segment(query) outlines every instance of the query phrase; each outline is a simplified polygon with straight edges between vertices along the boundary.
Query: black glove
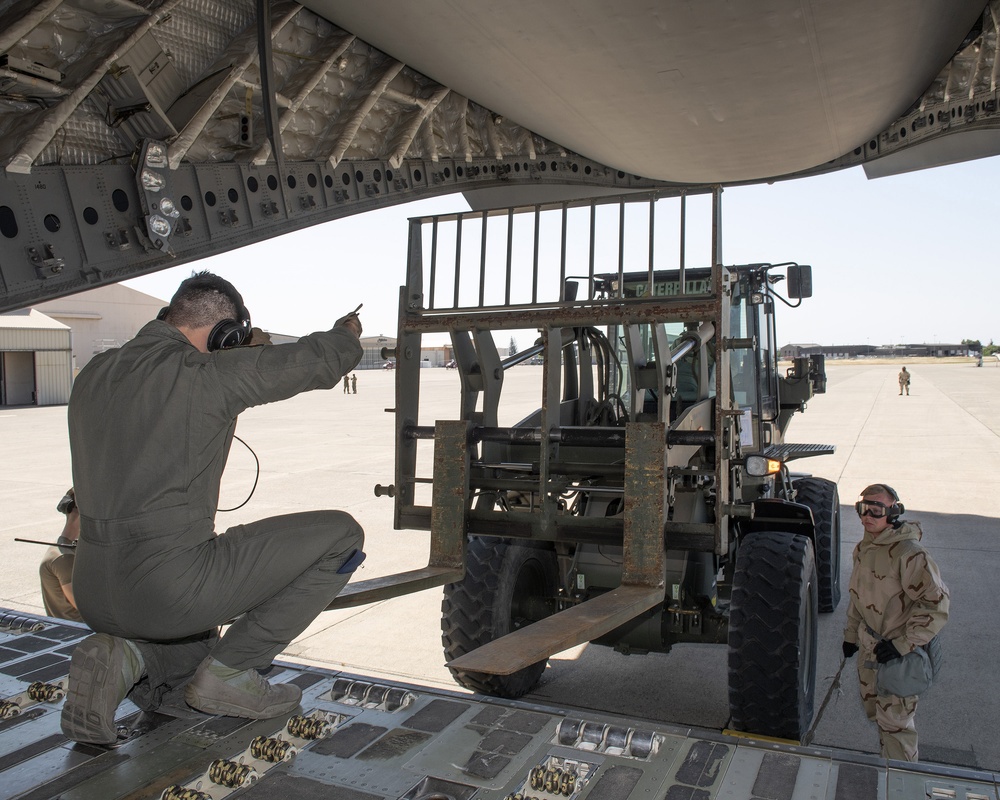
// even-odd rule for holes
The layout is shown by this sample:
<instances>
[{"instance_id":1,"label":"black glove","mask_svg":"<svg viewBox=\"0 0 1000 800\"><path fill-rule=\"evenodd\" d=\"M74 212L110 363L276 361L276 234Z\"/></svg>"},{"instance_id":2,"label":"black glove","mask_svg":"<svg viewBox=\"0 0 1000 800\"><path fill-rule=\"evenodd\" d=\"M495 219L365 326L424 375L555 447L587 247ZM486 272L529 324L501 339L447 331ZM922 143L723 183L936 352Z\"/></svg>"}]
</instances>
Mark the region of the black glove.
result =
<instances>
[{"instance_id":1,"label":"black glove","mask_svg":"<svg viewBox=\"0 0 1000 800\"><path fill-rule=\"evenodd\" d=\"M902 654L897 649L890 640L881 639L875 646L874 651L878 663L884 664L892 660L902 658Z\"/></svg>"},{"instance_id":2,"label":"black glove","mask_svg":"<svg viewBox=\"0 0 1000 800\"><path fill-rule=\"evenodd\" d=\"M855 643L844 641L842 645L843 653L845 659L849 658L855 655L859 651L859 646Z\"/></svg>"}]
</instances>

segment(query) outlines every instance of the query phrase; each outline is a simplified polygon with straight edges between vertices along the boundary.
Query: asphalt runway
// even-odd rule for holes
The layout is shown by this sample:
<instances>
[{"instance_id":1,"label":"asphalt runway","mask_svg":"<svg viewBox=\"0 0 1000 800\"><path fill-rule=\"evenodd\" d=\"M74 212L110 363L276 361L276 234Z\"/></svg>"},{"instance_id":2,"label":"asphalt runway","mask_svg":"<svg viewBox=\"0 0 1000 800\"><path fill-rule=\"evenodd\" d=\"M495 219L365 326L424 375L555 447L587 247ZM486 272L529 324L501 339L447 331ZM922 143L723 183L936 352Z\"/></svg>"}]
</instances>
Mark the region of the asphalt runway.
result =
<instances>
[{"instance_id":1,"label":"asphalt runway","mask_svg":"<svg viewBox=\"0 0 1000 800\"><path fill-rule=\"evenodd\" d=\"M994 482L1000 471L1000 369L993 365L909 363L913 377L910 397L898 396L897 365L870 362L828 363L828 390L791 424L792 441L836 444L836 454L797 462L796 467L839 482L843 516L843 586L847 583L851 551L863 532L852 506L860 489L874 481L892 484L907 507L905 518L922 522L926 546L938 563L952 594L951 617L943 635L947 663L941 681L921 700L917 718L923 760L1000 772L1000 742L993 732L1000 706L995 688L999 652L994 594L1000 563L1000 497ZM237 430L261 459L260 483L247 506L218 516L218 529L267 516L319 508L341 508L353 514L366 529L368 559L357 577L369 578L426 565L427 533L392 530L392 500L374 497L373 485L393 482L393 372L358 372L358 395L318 391L244 413ZM725 646L680 645L667 654L624 656L598 646L583 646L553 657L539 687L525 699L544 704L568 705L717 730L728 724ZM12 541L16 537L53 541L63 526L55 505L71 482L65 407L0 409L0 606L42 614L37 568L44 548ZM440 641L440 589L364 607L322 614L286 651L285 658L378 677L457 689L443 663ZM841 647L845 600L833 614L821 616L814 745L878 754L877 733L862 713L853 660L842 668ZM455 370L424 370L425 424L459 414L459 386ZM507 373L504 396L508 424L540 404L540 368L523 365ZM241 504L254 484L254 458L236 443L223 483L222 508Z\"/></svg>"}]
</instances>

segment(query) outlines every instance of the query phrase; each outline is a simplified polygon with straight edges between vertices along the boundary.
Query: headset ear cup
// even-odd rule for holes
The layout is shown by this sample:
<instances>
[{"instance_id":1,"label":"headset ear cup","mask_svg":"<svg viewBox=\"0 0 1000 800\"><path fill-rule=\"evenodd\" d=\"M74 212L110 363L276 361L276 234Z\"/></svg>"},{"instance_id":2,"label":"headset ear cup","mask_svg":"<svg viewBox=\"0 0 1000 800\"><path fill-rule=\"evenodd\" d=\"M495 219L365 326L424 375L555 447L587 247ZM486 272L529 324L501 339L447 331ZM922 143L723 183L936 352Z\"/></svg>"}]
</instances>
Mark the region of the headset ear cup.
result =
<instances>
[{"instance_id":1,"label":"headset ear cup","mask_svg":"<svg viewBox=\"0 0 1000 800\"><path fill-rule=\"evenodd\" d=\"M901 502L897 493L892 487L886 484L879 484L894 501L887 513L887 521L894 525L905 511L905 508Z\"/></svg>"},{"instance_id":2,"label":"headset ear cup","mask_svg":"<svg viewBox=\"0 0 1000 800\"><path fill-rule=\"evenodd\" d=\"M247 329L243 324L232 319L225 319L215 325L207 338L207 348L210 352L240 346L247 338Z\"/></svg>"}]
</instances>

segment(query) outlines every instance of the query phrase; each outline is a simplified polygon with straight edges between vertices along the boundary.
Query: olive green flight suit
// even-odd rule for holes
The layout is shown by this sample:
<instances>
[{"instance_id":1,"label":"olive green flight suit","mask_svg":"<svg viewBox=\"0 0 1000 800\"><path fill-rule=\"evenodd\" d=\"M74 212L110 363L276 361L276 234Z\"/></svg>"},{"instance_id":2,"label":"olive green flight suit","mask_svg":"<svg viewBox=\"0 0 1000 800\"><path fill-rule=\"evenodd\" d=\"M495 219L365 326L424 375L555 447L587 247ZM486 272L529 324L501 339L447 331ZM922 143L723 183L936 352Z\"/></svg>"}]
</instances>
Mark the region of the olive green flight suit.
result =
<instances>
[{"instance_id":1,"label":"olive green flight suit","mask_svg":"<svg viewBox=\"0 0 1000 800\"><path fill-rule=\"evenodd\" d=\"M68 411L76 499L81 513L81 532L74 573L74 591L82 617L93 630L133 640L143 655L148 675L131 697L142 708L155 708L164 692L184 684L207 654L234 669L263 668L304 630L347 583L350 556L363 545L363 530L350 515L337 511L317 511L267 518L216 534L214 524L222 475L239 413L249 407L286 399L306 390L334 387L360 360L363 350L356 336L344 326L312 334L293 344L243 347L201 354L178 329L158 320L150 322L124 347L97 355L75 380ZM235 619L220 641L217 627Z\"/></svg>"},{"instance_id":2,"label":"olive green flight suit","mask_svg":"<svg viewBox=\"0 0 1000 800\"><path fill-rule=\"evenodd\" d=\"M857 664L862 701L867 715L878 726L882 757L908 761L918 761L918 739L914 721L918 696L901 697L877 694L876 683L878 664L873 650L880 639L888 639L903 656L918 646L927 644L944 626L949 615L950 595L936 564L919 543L922 533L919 522L902 522L899 527L886 529L876 538L867 532L854 550L844 641L860 645Z\"/></svg>"}]
</instances>

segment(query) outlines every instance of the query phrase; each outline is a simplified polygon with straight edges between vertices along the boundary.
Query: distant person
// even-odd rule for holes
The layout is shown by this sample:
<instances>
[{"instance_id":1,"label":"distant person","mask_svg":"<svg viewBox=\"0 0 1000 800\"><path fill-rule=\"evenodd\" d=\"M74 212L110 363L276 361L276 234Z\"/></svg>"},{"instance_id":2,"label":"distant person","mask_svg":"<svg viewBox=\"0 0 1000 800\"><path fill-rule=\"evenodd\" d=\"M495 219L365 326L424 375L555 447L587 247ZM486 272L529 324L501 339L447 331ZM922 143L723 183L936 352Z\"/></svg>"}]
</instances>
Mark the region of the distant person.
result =
<instances>
[{"instance_id":1,"label":"distant person","mask_svg":"<svg viewBox=\"0 0 1000 800\"><path fill-rule=\"evenodd\" d=\"M269 683L260 673L339 593L363 559L363 530L352 516L337 510L301 512L241 524L219 533L214 530L220 484L239 414L248 408L287 399L305 391L334 388L362 359L361 324L356 312L338 319L329 330L312 333L291 344L252 346L250 316L236 287L220 277L203 271L182 282L168 306L124 346L96 355L76 378L67 412L75 492L80 511L81 530L74 571L74 591L82 617L96 633L77 645L71 658L68 689L61 717L62 732L72 741L106 745L116 743L115 712L126 695L143 711L155 710L169 690L182 688L186 703L203 712L257 720L287 715L299 706L302 689L291 683ZM220 639L218 627L232 621Z\"/></svg>"},{"instance_id":2,"label":"distant person","mask_svg":"<svg viewBox=\"0 0 1000 800\"><path fill-rule=\"evenodd\" d=\"M843 651L846 660L860 651L857 664L861 698L868 718L878 726L882 757L905 761L918 761L918 742L914 719L919 695L902 697L877 693L878 666L910 653L915 647L925 645L939 633L948 619L950 600L949 592L934 561L920 544L922 533L919 523L900 520L905 510L895 491L885 484L873 484L864 489L855 507L864 527L864 537L854 549Z\"/></svg>"},{"instance_id":3,"label":"distant person","mask_svg":"<svg viewBox=\"0 0 1000 800\"><path fill-rule=\"evenodd\" d=\"M82 622L82 618L77 608L74 596L72 583L75 557L75 547L80 531L80 513L76 505L74 489L70 488L56 506L57 511L65 515L64 528L57 541L57 546L48 548L39 568L42 597L46 615L50 617Z\"/></svg>"},{"instance_id":4,"label":"distant person","mask_svg":"<svg viewBox=\"0 0 1000 800\"><path fill-rule=\"evenodd\" d=\"M357 394L357 378L356 374L352 374L351 379L351 386L353 394Z\"/></svg>"},{"instance_id":5,"label":"distant person","mask_svg":"<svg viewBox=\"0 0 1000 800\"><path fill-rule=\"evenodd\" d=\"M343 378L343 393L348 394L350 393L350 380L349 376L345 374Z\"/></svg>"},{"instance_id":6,"label":"distant person","mask_svg":"<svg viewBox=\"0 0 1000 800\"><path fill-rule=\"evenodd\" d=\"M905 390L907 397L909 394L911 375L905 366L903 366L898 376L899 390L899 395L902 396Z\"/></svg>"}]
</instances>

